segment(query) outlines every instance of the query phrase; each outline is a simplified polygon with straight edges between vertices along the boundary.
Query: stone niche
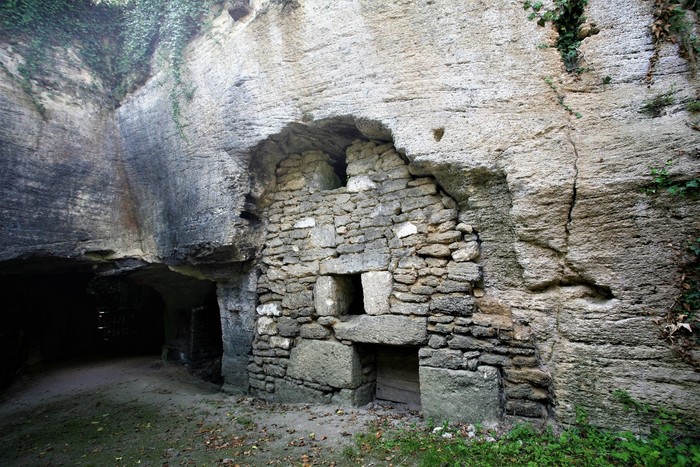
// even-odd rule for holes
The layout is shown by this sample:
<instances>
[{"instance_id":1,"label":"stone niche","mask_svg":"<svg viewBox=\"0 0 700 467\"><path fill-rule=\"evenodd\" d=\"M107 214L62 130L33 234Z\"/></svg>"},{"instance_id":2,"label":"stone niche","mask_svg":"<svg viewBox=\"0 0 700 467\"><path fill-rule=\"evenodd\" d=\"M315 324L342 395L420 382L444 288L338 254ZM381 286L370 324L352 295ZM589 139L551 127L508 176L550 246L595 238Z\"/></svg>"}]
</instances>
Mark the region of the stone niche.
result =
<instances>
[{"instance_id":1,"label":"stone niche","mask_svg":"<svg viewBox=\"0 0 700 467\"><path fill-rule=\"evenodd\" d=\"M258 307L249 373L250 390L259 397L282 402L310 402L361 405L382 398L421 407L427 416L469 422L493 422L505 414L539 418L547 415L550 379L539 363L527 326L513 323L508 309L479 291L480 299L473 296L481 281L479 238L470 226L459 222L456 202L440 190L434 178L412 176L405 161L392 144L357 140L347 148L346 159L340 163L319 150L290 155L278 164L263 218L268 220L257 290Z\"/></svg>"}]
</instances>

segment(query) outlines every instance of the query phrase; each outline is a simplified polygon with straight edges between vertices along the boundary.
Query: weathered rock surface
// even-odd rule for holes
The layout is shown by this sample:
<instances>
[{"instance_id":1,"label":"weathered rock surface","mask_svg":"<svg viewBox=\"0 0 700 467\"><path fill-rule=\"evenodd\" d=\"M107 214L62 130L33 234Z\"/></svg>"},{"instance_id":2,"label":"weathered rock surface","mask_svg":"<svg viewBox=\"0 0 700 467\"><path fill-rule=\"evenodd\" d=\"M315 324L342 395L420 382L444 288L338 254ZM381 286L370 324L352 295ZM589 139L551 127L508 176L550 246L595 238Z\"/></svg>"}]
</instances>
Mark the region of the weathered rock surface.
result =
<instances>
[{"instance_id":1,"label":"weathered rock surface","mask_svg":"<svg viewBox=\"0 0 700 467\"><path fill-rule=\"evenodd\" d=\"M72 61L70 52L57 57L57 86L42 91L45 120L17 81L10 78L4 70L0 73L0 261L33 256L78 257L85 255L94 257L144 255L138 224L125 171L118 124L114 113L104 107L105 103L99 94L91 90L89 81L76 58ZM9 45L0 44L0 61L6 70L16 70L22 60Z\"/></svg>"},{"instance_id":2,"label":"weathered rock surface","mask_svg":"<svg viewBox=\"0 0 700 467\"><path fill-rule=\"evenodd\" d=\"M421 403L425 410L425 416L444 418L446 414L453 414L452 420L467 423L495 423L501 418L501 412L499 398L499 380L497 368L482 366L476 371L455 370L422 366L420 370L421 390Z\"/></svg>"},{"instance_id":3,"label":"weathered rock surface","mask_svg":"<svg viewBox=\"0 0 700 467\"><path fill-rule=\"evenodd\" d=\"M44 122L16 83L0 74L0 260L42 255L73 257L96 251L116 257L132 256L195 265L252 259L264 236L257 207L280 159L314 149L338 155L357 137L393 141L409 161L413 175L433 175L456 203L460 221L478 233L478 244L444 245L425 252L425 258L479 259L479 267L451 271L455 281L482 280L485 292L510 307L513 322L530 324L540 358L551 376L556 417L573 422L575 405L588 409L592 423L624 427L631 416L609 397L613 389L624 389L643 401L692 414L700 414L700 376L661 340L651 318L663 314L677 296L678 255L700 227L700 207L666 196L649 197L640 189L649 182L649 168L673 159L672 175L697 175L699 142L683 103L699 93L698 82L672 45L663 46L649 87L645 79L654 47L649 34L653 6L643 0L590 1L585 15L602 30L581 43L588 71L575 78L564 73L557 49L538 47L553 42L554 32L529 21L519 2L328 2L304 0L297 9L283 9L274 2L255 0L249 14L234 21L226 11L214 22L211 34L199 38L188 48L186 66L196 92L182 107L182 138L172 119L166 73L160 72L113 112L101 108L99 98L52 91ZM301 278L312 274L355 274L389 267L388 259L349 251L341 257L308 264L286 264L279 272ZM657 119L638 112L646 99L675 88L676 103ZM578 120L565 111L543 78L551 77L568 105L583 116ZM394 235L404 241L418 235L407 218ZM446 345L466 353L476 340L465 336ZM375 189L363 179L354 179L349 190ZM332 175L321 170L314 179L325 187ZM316 244L331 244L327 236L318 231ZM67 80L77 80L78 69L66 69ZM437 332L459 324L433 323ZM532 414L540 408L522 405L521 412ZM416 302L411 314L428 311ZM15 60L3 49L3 64ZM254 380L250 382L267 391L266 382ZM398 188L382 181L384 191Z\"/></svg>"},{"instance_id":4,"label":"weathered rock surface","mask_svg":"<svg viewBox=\"0 0 700 467\"><path fill-rule=\"evenodd\" d=\"M425 343L428 337L426 331L426 322L424 318L382 315L378 316L361 315L349 317L346 321L340 322L334 325L335 334L339 339L363 343L379 343L391 345L416 345Z\"/></svg>"},{"instance_id":5,"label":"weathered rock surface","mask_svg":"<svg viewBox=\"0 0 700 467\"><path fill-rule=\"evenodd\" d=\"M359 357L355 349L349 346L333 341L303 340L291 352L289 362L288 375L293 378L310 380L322 384L338 388L357 388L361 381L361 367ZM316 357L320 355L324 356L320 360Z\"/></svg>"}]
</instances>

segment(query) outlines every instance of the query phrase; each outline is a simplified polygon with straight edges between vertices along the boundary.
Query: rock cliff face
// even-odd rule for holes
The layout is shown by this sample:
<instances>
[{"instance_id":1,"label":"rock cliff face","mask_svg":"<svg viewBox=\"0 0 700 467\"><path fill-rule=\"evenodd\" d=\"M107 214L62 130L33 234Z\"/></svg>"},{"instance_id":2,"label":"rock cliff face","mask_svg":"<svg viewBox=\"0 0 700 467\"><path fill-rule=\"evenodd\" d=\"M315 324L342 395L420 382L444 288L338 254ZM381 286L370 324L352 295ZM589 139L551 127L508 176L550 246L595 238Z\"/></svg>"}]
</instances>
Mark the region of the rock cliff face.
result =
<instances>
[{"instance_id":1,"label":"rock cliff face","mask_svg":"<svg viewBox=\"0 0 700 467\"><path fill-rule=\"evenodd\" d=\"M142 252L132 205L129 183L125 176L120 140L114 113L105 106L100 94L89 87L90 75L79 67L79 62L58 57L56 81L37 84L45 112L45 119L39 113L30 96L24 93L19 83L3 72L0 81L0 150L2 154L0 194L1 206L0 260L9 260L26 256L78 257L86 254L123 256ZM0 48L0 56L5 69L14 70L22 60L8 45Z\"/></svg>"},{"instance_id":2,"label":"rock cliff face","mask_svg":"<svg viewBox=\"0 0 700 467\"><path fill-rule=\"evenodd\" d=\"M529 21L519 2L396 1L254 1L249 14L234 20L225 12L213 22L210 33L195 40L187 50L186 73L196 90L192 99L183 102L178 128L172 117L167 73L160 71L113 112L101 108L99 97L56 91L44 122L15 82L0 79L2 230L0 257L10 269L18 258L38 256L122 259L130 257L196 271L217 282L224 334L224 377L229 386L246 386L250 344L271 333L255 319L258 302L257 270L271 221L265 208L273 199L277 165L291 155L317 151L337 160L356 139L392 143L405 159L412 177L429 177L455 204L456 222L471 226L478 235L482 276L473 284L483 291L484 309L507 309L508 319L528 329L537 355L536 369L486 362L481 370L496 382L483 391L500 392L532 381L518 379L533 371L547 391L531 398L547 402L548 414L568 423L574 419L574 406L586 407L593 423L624 427L631 417L610 395L618 388L643 401L700 415L700 374L674 353L651 319L664 315L678 294L679 258L689 237L700 230L700 206L664 194L652 197L643 192L650 169L673 159L672 173L698 175L700 143L683 103L700 93L697 78L672 44L663 45L650 73L652 2L642 0L590 1L585 14L601 31L583 41L581 49L586 72L576 76L565 73L557 49L540 46L553 43L556 32ZM254 367L256 390L278 392L288 399L332 395L320 385L303 394L292 390L303 377L282 371L274 375ZM675 101L656 118L639 112L646 100L673 89ZM423 343L421 376L466 371L423 362L436 349ZM294 353L296 331L289 336L283 359ZM66 81L76 82L79 70L65 69ZM453 385L445 375L429 391ZM304 342L297 354L319 344ZM335 249L334 258L353 254Z\"/></svg>"}]
</instances>

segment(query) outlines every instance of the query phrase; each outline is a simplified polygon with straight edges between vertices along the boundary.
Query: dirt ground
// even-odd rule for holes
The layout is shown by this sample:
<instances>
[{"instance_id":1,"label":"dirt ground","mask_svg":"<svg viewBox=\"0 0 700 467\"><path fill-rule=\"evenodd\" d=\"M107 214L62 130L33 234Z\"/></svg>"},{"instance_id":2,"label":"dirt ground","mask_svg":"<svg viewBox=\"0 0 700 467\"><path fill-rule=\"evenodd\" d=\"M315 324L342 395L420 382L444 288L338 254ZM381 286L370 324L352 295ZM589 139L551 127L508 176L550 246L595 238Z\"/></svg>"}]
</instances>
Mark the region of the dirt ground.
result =
<instances>
[{"instance_id":1,"label":"dirt ground","mask_svg":"<svg viewBox=\"0 0 700 467\"><path fill-rule=\"evenodd\" d=\"M364 429L368 422L381 418L401 423L420 421L417 413L399 407L377 405L363 409L329 406L270 404L241 395L226 395L215 386L196 379L180 366L162 362L156 356L82 362L74 362L23 377L0 396L0 466L24 466L89 465L101 466L252 465L359 465L348 454L349 447L354 445L353 434Z\"/></svg>"}]
</instances>

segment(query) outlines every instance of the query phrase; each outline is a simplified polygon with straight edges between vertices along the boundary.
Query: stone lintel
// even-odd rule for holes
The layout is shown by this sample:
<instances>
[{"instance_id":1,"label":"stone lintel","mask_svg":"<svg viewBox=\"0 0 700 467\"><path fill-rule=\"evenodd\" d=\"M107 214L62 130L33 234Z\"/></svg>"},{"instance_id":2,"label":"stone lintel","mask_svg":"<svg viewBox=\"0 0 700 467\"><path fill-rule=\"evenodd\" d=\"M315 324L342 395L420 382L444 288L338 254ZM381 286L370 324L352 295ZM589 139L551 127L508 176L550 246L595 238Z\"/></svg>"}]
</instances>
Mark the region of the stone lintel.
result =
<instances>
[{"instance_id":1,"label":"stone lintel","mask_svg":"<svg viewBox=\"0 0 700 467\"><path fill-rule=\"evenodd\" d=\"M323 261L320 266L320 270L321 274L355 274L375 270L386 270L389 263L389 254L365 253L357 253L355 254L346 254L336 258L331 258Z\"/></svg>"},{"instance_id":2,"label":"stone lintel","mask_svg":"<svg viewBox=\"0 0 700 467\"><path fill-rule=\"evenodd\" d=\"M335 324L334 329L337 338L354 342L393 345L418 345L426 343L428 339L426 318L389 315L372 316L368 315L358 315L356 316L348 316L345 320Z\"/></svg>"}]
</instances>

